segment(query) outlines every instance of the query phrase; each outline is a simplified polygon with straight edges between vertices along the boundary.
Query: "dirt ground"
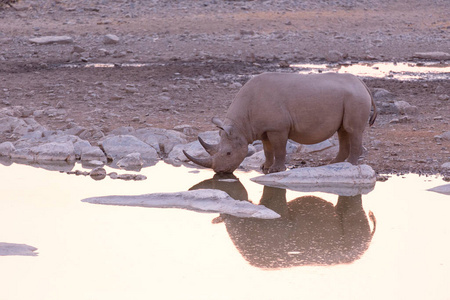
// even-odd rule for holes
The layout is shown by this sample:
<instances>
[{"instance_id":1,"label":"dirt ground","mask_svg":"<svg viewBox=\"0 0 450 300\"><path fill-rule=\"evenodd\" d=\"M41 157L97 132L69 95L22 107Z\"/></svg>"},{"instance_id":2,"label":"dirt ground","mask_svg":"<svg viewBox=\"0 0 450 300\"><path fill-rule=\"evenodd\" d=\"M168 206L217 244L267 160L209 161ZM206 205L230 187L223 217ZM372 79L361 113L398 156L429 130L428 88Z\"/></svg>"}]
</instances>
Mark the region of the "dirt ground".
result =
<instances>
[{"instance_id":1,"label":"dirt ground","mask_svg":"<svg viewBox=\"0 0 450 300\"><path fill-rule=\"evenodd\" d=\"M50 129L62 129L74 123L87 128L99 129L105 134L120 126L173 128L187 123L201 131L214 129L210 121L213 116L223 117L234 96L251 75L268 71L295 72L293 68L279 68L289 63L327 63L331 61L418 61L414 57L417 52L447 52L450 48L447 0L420 1L348 0L324 1L229 1L215 0L193 1L126 1L24 0L14 4L15 9L5 6L0 11L0 107L23 106L23 117L34 116L38 122ZM409 117L405 123L391 123L398 115L379 115L375 125L367 129L364 141L366 152L362 162L370 164L378 173L421 173L450 175L441 169L441 165L450 161L450 142L434 138L450 129L450 101L438 99L441 94L450 94L450 80L430 81L402 81L386 78L364 80L370 88L384 88L419 109L418 113ZM294 155L293 166L312 166L326 163L328 158L314 153L304 156ZM72 42L41 45L29 41L39 36L69 36ZM90 63L112 63L109 67L83 67ZM49 108L63 110L61 114L41 114ZM115 42L105 41L106 34L114 34L119 40ZM141 67L125 67L123 63L146 64ZM5 135L0 137L0 142L15 138Z\"/></svg>"}]
</instances>

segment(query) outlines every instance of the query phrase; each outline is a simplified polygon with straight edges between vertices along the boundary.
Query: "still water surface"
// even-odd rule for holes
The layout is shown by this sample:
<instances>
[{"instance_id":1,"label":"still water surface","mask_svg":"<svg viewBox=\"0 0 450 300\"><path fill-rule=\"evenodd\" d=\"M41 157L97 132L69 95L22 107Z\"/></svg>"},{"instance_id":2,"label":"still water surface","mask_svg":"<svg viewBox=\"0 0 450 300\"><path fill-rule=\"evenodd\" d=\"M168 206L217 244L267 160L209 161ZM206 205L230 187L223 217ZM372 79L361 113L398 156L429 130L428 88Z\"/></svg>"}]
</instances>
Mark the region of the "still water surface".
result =
<instances>
[{"instance_id":1,"label":"still water surface","mask_svg":"<svg viewBox=\"0 0 450 300\"><path fill-rule=\"evenodd\" d=\"M283 205L277 206L285 197L291 214L270 224L259 220L232 218L218 218L219 214L201 213L188 210L95 205L80 201L88 197L112 195L136 195L159 192L185 191L215 175L210 171L168 166L162 162L141 172L149 178L140 182L105 179L99 182L86 177L48 171L24 165L0 166L0 242L24 243L38 248L38 256L0 256L0 299L10 300L95 299L388 299L450 299L450 222L447 215L450 210L450 196L426 190L446 183L439 178L410 175L405 178L395 176L384 182L378 182L372 192L362 196L362 207L357 205L358 199L344 199L334 194L268 190L249 179L261 174L236 172L251 201L256 204L261 201L283 213ZM376 218L376 231L370 216L370 210ZM282 200L270 205L271 197ZM334 240L337 235L344 237L344 242ZM294 225L302 227L300 231L291 230ZM286 248L279 246L288 240ZM349 215L345 211L356 212Z\"/></svg>"}]
</instances>

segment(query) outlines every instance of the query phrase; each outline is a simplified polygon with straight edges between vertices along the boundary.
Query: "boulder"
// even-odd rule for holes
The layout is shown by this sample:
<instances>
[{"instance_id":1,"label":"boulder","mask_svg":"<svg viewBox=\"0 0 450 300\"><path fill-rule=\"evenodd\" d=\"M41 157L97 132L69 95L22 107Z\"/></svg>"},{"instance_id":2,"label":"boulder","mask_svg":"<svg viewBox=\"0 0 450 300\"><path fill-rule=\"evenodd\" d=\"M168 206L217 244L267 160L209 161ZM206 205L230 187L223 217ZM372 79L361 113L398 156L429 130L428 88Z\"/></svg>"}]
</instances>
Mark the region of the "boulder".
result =
<instances>
[{"instance_id":1,"label":"boulder","mask_svg":"<svg viewBox=\"0 0 450 300\"><path fill-rule=\"evenodd\" d=\"M85 162L94 161L99 161L103 163L107 163L107 159L105 154L99 147L91 146L83 149L80 158L80 160Z\"/></svg>"},{"instance_id":2,"label":"boulder","mask_svg":"<svg viewBox=\"0 0 450 300\"><path fill-rule=\"evenodd\" d=\"M137 138L153 147L158 153L163 154L168 154L171 152L175 145L188 143L186 137L183 133L173 130L169 130L157 128L146 128L136 130L134 134Z\"/></svg>"},{"instance_id":3,"label":"boulder","mask_svg":"<svg viewBox=\"0 0 450 300\"><path fill-rule=\"evenodd\" d=\"M20 244L8 243L0 242L0 256L20 255L23 256L37 256L36 252L37 248L24 244Z\"/></svg>"},{"instance_id":4,"label":"boulder","mask_svg":"<svg viewBox=\"0 0 450 300\"><path fill-rule=\"evenodd\" d=\"M123 158L121 159L117 162L117 166L122 169L129 170L134 170L138 171L142 168L143 164L143 161L141 157L140 153L130 153Z\"/></svg>"},{"instance_id":5,"label":"boulder","mask_svg":"<svg viewBox=\"0 0 450 300\"><path fill-rule=\"evenodd\" d=\"M69 141L61 143L56 142L52 142L30 148L31 151L35 156L34 160L37 162L42 161L75 161L75 152L74 147L72 142Z\"/></svg>"},{"instance_id":6,"label":"boulder","mask_svg":"<svg viewBox=\"0 0 450 300\"><path fill-rule=\"evenodd\" d=\"M158 208L180 208L198 212L221 213L232 215L237 217L267 219L275 219L280 217L280 215L262 205L256 205L246 201L241 201L233 199L224 191L212 189L202 189L200 190L195 190L171 193L159 193L131 196L109 196L88 198L81 201L96 204L130 206Z\"/></svg>"},{"instance_id":7,"label":"boulder","mask_svg":"<svg viewBox=\"0 0 450 300\"><path fill-rule=\"evenodd\" d=\"M0 156L9 157L11 156L11 152L12 153L16 150L14 146L11 142L4 142L0 144Z\"/></svg>"},{"instance_id":8,"label":"boulder","mask_svg":"<svg viewBox=\"0 0 450 300\"><path fill-rule=\"evenodd\" d=\"M253 181L264 185L306 192L312 192L317 191L337 194L343 196L352 196L360 194L365 194L369 192L374 188L376 181L376 175L374 170L368 165L353 165L347 162L343 162L319 167L310 167L294 169L282 172L269 174L263 176L259 176L251 179Z\"/></svg>"},{"instance_id":9,"label":"boulder","mask_svg":"<svg viewBox=\"0 0 450 300\"><path fill-rule=\"evenodd\" d=\"M131 153L140 153L143 160L146 161L154 161L159 159L157 151L152 147L134 136L128 135L121 135L117 136L109 136L102 140L99 144L102 149L106 154L109 159L118 160L122 158Z\"/></svg>"}]
</instances>

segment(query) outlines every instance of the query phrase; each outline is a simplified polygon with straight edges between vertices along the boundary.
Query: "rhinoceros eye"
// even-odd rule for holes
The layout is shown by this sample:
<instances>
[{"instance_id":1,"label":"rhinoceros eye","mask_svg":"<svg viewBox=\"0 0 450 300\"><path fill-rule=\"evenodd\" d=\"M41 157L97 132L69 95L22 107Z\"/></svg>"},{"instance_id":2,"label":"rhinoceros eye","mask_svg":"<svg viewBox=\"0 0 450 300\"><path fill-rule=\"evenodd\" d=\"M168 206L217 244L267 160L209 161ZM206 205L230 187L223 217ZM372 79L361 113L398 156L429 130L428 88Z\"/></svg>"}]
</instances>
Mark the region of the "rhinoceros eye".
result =
<instances>
[{"instance_id":1,"label":"rhinoceros eye","mask_svg":"<svg viewBox=\"0 0 450 300\"><path fill-rule=\"evenodd\" d=\"M228 157L229 156L231 155L231 152L228 152L226 153Z\"/></svg>"}]
</instances>

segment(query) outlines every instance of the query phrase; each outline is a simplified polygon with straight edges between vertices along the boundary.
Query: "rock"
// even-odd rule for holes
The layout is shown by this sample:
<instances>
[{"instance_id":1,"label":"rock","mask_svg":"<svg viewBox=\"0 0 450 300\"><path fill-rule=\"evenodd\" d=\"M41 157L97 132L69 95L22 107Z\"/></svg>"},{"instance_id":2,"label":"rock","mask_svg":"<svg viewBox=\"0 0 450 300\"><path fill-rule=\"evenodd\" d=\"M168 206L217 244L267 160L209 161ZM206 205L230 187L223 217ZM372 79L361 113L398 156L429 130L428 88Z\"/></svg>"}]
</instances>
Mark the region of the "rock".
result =
<instances>
[{"instance_id":1,"label":"rock","mask_svg":"<svg viewBox=\"0 0 450 300\"><path fill-rule=\"evenodd\" d=\"M338 62L344 59L344 54L336 50L329 50L326 56L326 60L329 62Z\"/></svg>"},{"instance_id":2,"label":"rock","mask_svg":"<svg viewBox=\"0 0 450 300\"><path fill-rule=\"evenodd\" d=\"M246 170L259 170L261 169L261 165L265 162L265 156L263 151L259 151L254 154L248 157L246 157L240 165L239 168Z\"/></svg>"},{"instance_id":3,"label":"rock","mask_svg":"<svg viewBox=\"0 0 450 300\"><path fill-rule=\"evenodd\" d=\"M441 170L444 171L450 171L450 162L448 162L441 165Z\"/></svg>"},{"instance_id":4,"label":"rock","mask_svg":"<svg viewBox=\"0 0 450 300\"><path fill-rule=\"evenodd\" d=\"M45 36L43 37L32 38L29 40L31 43L40 44L38 45L51 44L68 44L73 43L73 38L68 36Z\"/></svg>"},{"instance_id":5,"label":"rock","mask_svg":"<svg viewBox=\"0 0 450 300\"><path fill-rule=\"evenodd\" d=\"M395 101L394 104L400 114L405 115L414 115L418 114L418 108L415 106L410 105L408 102L404 101Z\"/></svg>"},{"instance_id":6,"label":"rock","mask_svg":"<svg viewBox=\"0 0 450 300\"><path fill-rule=\"evenodd\" d=\"M11 152L12 153L16 150L14 146L11 142L4 142L0 144L0 156L9 157L11 156Z\"/></svg>"},{"instance_id":7,"label":"rock","mask_svg":"<svg viewBox=\"0 0 450 300\"><path fill-rule=\"evenodd\" d=\"M22 244L17 244L0 242L0 256L20 255L23 256L37 256L36 252L37 248L28 245Z\"/></svg>"},{"instance_id":8,"label":"rock","mask_svg":"<svg viewBox=\"0 0 450 300\"><path fill-rule=\"evenodd\" d=\"M445 185L438 186L427 190L430 191L431 191L447 195L450 195L450 184L447 184Z\"/></svg>"},{"instance_id":9,"label":"rock","mask_svg":"<svg viewBox=\"0 0 450 300\"><path fill-rule=\"evenodd\" d=\"M160 193L131 196L109 196L88 198L81 201L95 204L114 205L120 205L159 208L180 208L199 212L222 213L245 218L274 219L279 218L280 215L262 205L255 205L246 201L239 201L232 198L224 191L212 189L203 189L172 193Z\"/></svg>"},{"instance_id":10,"label":"rock","mask_svg":"<svg viewBox=\"0 0 450 300\"><path fill-rule=\"evenodd\" d=\"M25 120L16 117L10 116L6 116L4 117L0 117L0 134L3 133L15 134L16 135L21 136L31 131L33 131L34 127L27 124Z\"/></svg>"},{"instance_id":11,"label":"rock","mask_svg":"<svg viewBox=\"0 0 450 300\"><path fill-rule=\"evenodd\" d=\"M72 142L59 143L55 142L51 142L42 145L36 146L30 149L35 156L34 160L38 162L41 161L75 161L75 154L74 147Z\"/></svg>"},{"instance_id":12,"label":"rock","mask_svg":"<svg viewBox=\"0 0 450 300\"><path fill-rule=\"evenodd\" d=\"M91 178L93 178L95 180L101 180L105 178L107 174L105 169L103 167L99 167L94 169L89 173L89 174Z\"/></svg>"},{"instance_id":13,"label":"rock","mask_svg":"<svg viewBox=\"0 0 450 300\"><path fill-rule=\"evenodd\" d=\"M153 147L161 154L168 154L171 152L175 145L188 143L184 134L177 131L157 128L147 128L145 129L140 129L136 130L134 136Z\"/></svg>"},{"instance_id":14,"label":"rock","mask_svg":"<svg viewBox=\"0 0 450 300\"><path fill-rule=\"evenodd\" d=\"M113 135L134 135L135 131L136 130L132 127L126 126L127 127L123 126L125 127L120 127L113 130L108 134Z\"/></svg>"},{"instance_id":15,"label":"rock","mask_svg":"<svg viewBox=\"0 0 450 300\"><path fill-rule=\"evenodd\" d=\"M308 145L301 145L300 152L303 153L311 153L325 150L334 146L334 144L331 139L328 139L324 141L316 144Z\"/></svg>"},{"instance_id":16,"label":"rock","mask_svg":"<svg viewBox=\"0 0 450 300\"><path fill-rule=\"evenodd\" d=\"M450 96L446 94L442 94L438 96L438 100L443 101L448 101L450 98Z\"/></svg>"},{"instance_id":17,"label":"rock","mask_svg":"<svg viewBox=\"0 0 450 300\"><path fill-rule=\"evenodd\" d=\"M198 129L190 125L182 124L184 125L179 125L174 127L173 129L176 131L182 132L184 134L188 136L193 136L197 134L198 130Z\"/></svg>"},{"instance_id":18,"label":"rock","mask_svg":"<svg viewBox=\"0 0 450 300\"><path fill-rule=\"evenodd\" d=\"M369 192L374 188L376 181L376 175L374 170L368 165L354 165L344 162L318 167L312 167L300 168L266 175L253 178L251 180L260 184L306 192L318 191L336 194L344 196L352 196L360 194L365 194Z\"/></svg>"},{"instance_id":19,"label":"rock","mask_svg":"<svg viewBox=\"0 0 450 300\"><path fill-rule=\"evenodd\" d=\"M88 141L84 140L80 140L74 143L73 142L74 148L74 152L77 159L80 159L83 152L92 147L90 143Z\"/></svg>"},{"instance_id":20,"label":"rock","mask_svg":"<svg viewBox=\"0 0 450 300\"><path fill-rule=\"evenodd\" d=\"M104 36L104 38L103 43L106 44L117 44L120 40L121 39L117 36L113 34L108 34Z\"/></svg>"},{"instance_id":21,"label":"rock","mask_svg":"<svg viewBox=\"0 0 450 300\"><path fill-rule=\"evenodd\" d=\"M123 158L121 159L117 162L117 166L122 169L129 170L134 170L138 171L142 168L143 164L143 162L140 153L130 153Z\"/></svg>"},{"instance_id":22,"label":"rock","mask_svg":"<svg viewBox=\"0 0 450 300\"><path fill-rule=\"evenodd\" d=\"M396 100L396 95L384 89L380 88L375 88L372 90L372 94L375 101L389 101L394 102L395 98Z\"/></svg>"},{"instance_id":23,"label":"rock","mask_svg":"<svg viewBox=\"0 0 450 300\"><path fill-rule=\"evenodd\" d=\"M446 60L450 59L450 54L445 52L416 52L413 57L416 58L424 59L437 60Z\"/></svg>"},{"instance_id":24,"label":"rock","mask_svg":"<svg viewBox=\"0 0 450 300\"><path fill-rule=\"evenodd\" d=\"M449 141L450 141L450 131L447 131L440 135L442 139L442 140Z\"/></svg>"},{"instance_id":25,"label":"rock","mask_svg":"<svg viewBox=\"0 0 450 300\"><path fill-rule=\"evenodd\" d=\"M108 157L114 160L118 160L122 158L131 153L140 153L143 160L146 161L154 161L159 159L158 153L154 148L140 140L134 136L128 135L121 135L117 136L109 136L104 139L99 143L101 147Z\"/></svg>"},{"instance_id":26,"label":"rock","mask_svg":"<svg viewBox=\"0 0 450 300\"><path fill-rule=\"evenodd\" d=\"M81 153L80 160L85 162L92 161L99 161L103 163L107 163L107 159L105 154L99 147L91 146L90 147L84 148Z\"/></svg>"}]
</instances>

